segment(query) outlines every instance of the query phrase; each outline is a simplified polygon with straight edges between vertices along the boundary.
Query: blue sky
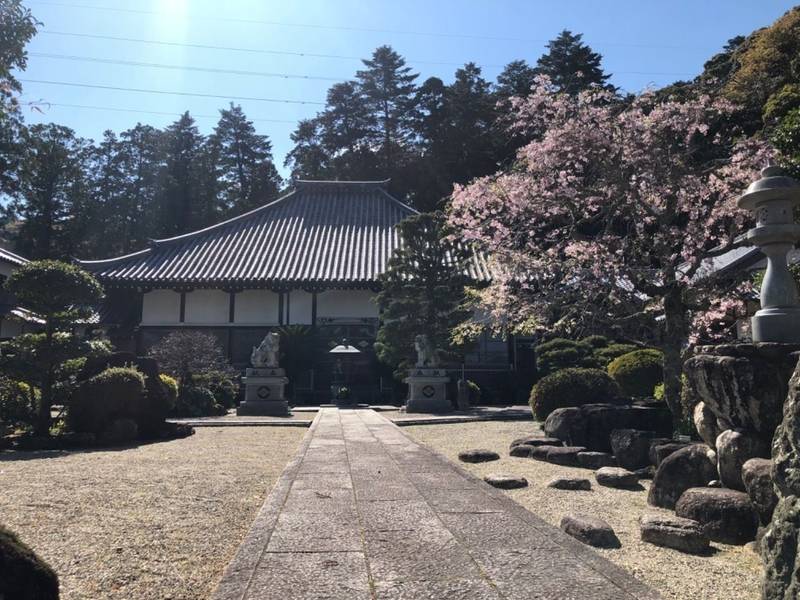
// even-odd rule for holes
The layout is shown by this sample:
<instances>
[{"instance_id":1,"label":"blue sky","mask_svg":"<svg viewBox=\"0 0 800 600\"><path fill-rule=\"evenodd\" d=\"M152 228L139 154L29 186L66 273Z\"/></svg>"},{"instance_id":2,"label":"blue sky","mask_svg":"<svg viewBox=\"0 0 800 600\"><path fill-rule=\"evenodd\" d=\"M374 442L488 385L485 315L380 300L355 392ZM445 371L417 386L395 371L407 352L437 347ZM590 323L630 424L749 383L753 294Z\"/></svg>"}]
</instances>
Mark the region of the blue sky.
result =
<instances>
[{"instance_id":1,"label":"blue sky","mask_svg":"<svg viewBox=\"0 0 800 600\"><path fill-rule=\"evenodd\" d=\"M106 128L119 132L141 121L161 128L189 109L205 134L213 129L219 109L232 100L241 104L258 129L272 139L276 162L284 175L283 158L291 147L290 135L297 120L316 114L332 81L350 78L375 47L388 43L404 56L420 77L437 76L449 82L457 66L471 60L482 66L487 79L493 80L507 62L522 58L534 64L548 42L564 28L584 34L584 40L603 56L603 65L615 85L632 92L692 77L729 38L768 25L793 6L793 2L774 0L674 0L668 1L612 0L301 0L27 0L27 4L44 26L29 46L29 64L23 80L25 101L40 101L44 114L27 113L28 122L52 121L72 127L81 136L98 139ZM67 86L68 83L220 96L216 98ZM180 68L170 69L101 61L152 63ZM192 68L247 71L242 73L196 71ZM86 36L104 36L163 43L157 44ZM265 74L293 75L289 79Z\"/></svg>"}]
</instances>

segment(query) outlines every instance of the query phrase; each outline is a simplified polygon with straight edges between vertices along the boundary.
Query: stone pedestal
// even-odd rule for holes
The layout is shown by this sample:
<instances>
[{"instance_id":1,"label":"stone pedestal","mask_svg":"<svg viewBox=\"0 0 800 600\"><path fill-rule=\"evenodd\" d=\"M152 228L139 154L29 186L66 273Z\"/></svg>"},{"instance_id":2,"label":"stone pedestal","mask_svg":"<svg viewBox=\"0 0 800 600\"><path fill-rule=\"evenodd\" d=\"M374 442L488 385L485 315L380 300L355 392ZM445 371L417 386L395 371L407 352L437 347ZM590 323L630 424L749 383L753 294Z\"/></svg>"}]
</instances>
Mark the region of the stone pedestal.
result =
<instances>
[{"instance_id":1,"label":"stone pedestal","mask_svg":"<svg viewBox=\"0 0 800 600\"><path fill-rule=\"evenodd\" d=\"M443 369L416 368L409 370L409 376L403 381L409 385L409 396L405 408L405 412L433 413L452 412L452 407L447 398L446 389L449 378Z\"/></svg>"},{"instance_id":2,"label":"stone pedestal","mask_svg":"<svg viewBox=\"0 0 800 600\"><path fill-rule=\"evenodd\" d=\"M248 368L243 382L245 386L245 399L237 409L237 415L244 416L287 416L291 414L285 395L285 387L288 381L283 368Z\"/></svg>"}]
</instances>

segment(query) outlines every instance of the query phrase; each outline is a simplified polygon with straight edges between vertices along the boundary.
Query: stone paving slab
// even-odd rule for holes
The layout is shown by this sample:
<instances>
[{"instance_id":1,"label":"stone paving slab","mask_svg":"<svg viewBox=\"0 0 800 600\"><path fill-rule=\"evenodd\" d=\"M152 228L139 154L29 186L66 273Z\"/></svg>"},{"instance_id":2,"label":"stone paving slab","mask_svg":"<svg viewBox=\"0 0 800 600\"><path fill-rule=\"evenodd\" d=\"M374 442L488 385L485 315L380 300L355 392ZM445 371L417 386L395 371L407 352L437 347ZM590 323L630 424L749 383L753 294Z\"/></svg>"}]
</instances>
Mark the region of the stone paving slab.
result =
<instances>
[{"instance_id":1,"label":"stone paving slab","mask_svg":"<svg viewBox=\"0 0 800 600\"><path fill-rule=\"evenodd\" d=\"M394 424L374 410L323 408L312 423L295 458L290 462L256 518L214 595L214 600L319 600L411 600L415 599L480 600L656 600L661 596L620 568L544 521L447 459L410 439Z\"/></svg>"}]
</instances>

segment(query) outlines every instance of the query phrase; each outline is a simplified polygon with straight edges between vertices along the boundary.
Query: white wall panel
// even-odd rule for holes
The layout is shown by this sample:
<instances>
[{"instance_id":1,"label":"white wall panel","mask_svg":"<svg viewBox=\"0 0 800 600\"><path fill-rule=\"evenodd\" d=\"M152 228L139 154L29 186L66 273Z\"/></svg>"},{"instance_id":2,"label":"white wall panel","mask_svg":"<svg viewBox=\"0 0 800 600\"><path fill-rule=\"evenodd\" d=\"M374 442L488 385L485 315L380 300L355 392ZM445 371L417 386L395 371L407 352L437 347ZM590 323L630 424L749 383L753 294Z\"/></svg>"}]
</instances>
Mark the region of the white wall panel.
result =
<instances>
[{"instance_id":1,"label":"white wall panel","mask_svg":"<svg viewBox=\"0 0 800 600\"><path fill-rule=\"evenodd\" d=\"M178 323L180 318L180 294L171 290L153 290L144 294L143 293L142 324L155 325Z\"/></svg>"},{"instance_id":2,"label":"white wall panel","mask_svg":"<svg viewBox=\"0 0 800 600\"><path fill-rule=\"evenodd\" d=\"M190 324L214 324L227 323L229 319L229 294L220 290L206 289L195 290L186 294L185 317L185 323Z\"/></svg>"},{"instance_id":3,"label":"white wall panel","mask_svg":"<svg viewBox=\"0 0 800 600\"><path fill-rule=\"evenodd\" d=\"M317 318L348 318L357 319L378 317L378 307L374 301L375 293L368 290L330 290L318 294L317 307Z\"/></svg>"},{"instance_id":4,"label":"white wall panel","mask_svg":"<svg viewBox=\"0 0 800 600\"><path fill-rule=\"evenodd\" d=\"M279 323L279 294L268 290L246 290L237 294L235 301L235 317L234 322L238 324L271 325Z\"/></svg>"},{"instance_id":5,"label":"white wall panel","mask_svg":"<svg viewBox=\"0 0 800 600\"><path fill-rule=\"evenodd\" d=\"M312 324L312 316L313 294L300 290L293 290L285 296L286 323L291 324L295 324L308 325Z\"/></svg>"}]
</instances>

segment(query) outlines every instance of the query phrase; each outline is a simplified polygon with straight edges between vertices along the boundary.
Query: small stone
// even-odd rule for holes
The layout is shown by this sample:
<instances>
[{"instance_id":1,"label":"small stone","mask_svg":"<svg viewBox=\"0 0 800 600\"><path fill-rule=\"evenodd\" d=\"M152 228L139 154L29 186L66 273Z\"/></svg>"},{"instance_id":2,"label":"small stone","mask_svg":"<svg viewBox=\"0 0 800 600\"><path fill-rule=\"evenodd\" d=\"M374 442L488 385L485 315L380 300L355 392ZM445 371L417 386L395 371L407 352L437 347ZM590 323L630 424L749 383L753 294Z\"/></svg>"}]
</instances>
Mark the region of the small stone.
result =
<instances>
[{"instance_id":1,"label":"small stone","mask_svg":"<svg viewBox=\"0 0 800 600\"><path fill-rule=\"evenodd\" d=\"M764 525L769 524L778 499L774 489L772 478L772 460L760 458L754 458L745 462L742 469L742 479L751 501L759 513L760 522Z\"/></svg>"},{"instance_id":2,"label":"small stone","mask_svg":"<svg viewBox=\"0 0 800 600\"><path fill-rule=\"evenodd\" d=\"M709 550L709 539L702 531L699 523L693 520L677 517L657 515L645 515L640 520L640 533L642 541L659 546L667 547L691 554L703 554Z\"/></svg>"},{"instance_id":3,"label":"small stone","mask_svg":"<svg viewBox=\"0 0 800 600\"><path fill-rule=\"evenodd\" d=\"M502 489L514 489L526 487L528 486L528 482L524 477L505 474L492 473L485 476L483 481L494 487Z\"/></svg>"},{"instance_id":4,"label":"small stone","mask_svg":"<svg viewBox=\"0 0 800 600\"><path fill-rule=\"evenodd\" d=\"M584 543L594 547L605 548L617 548L621 547L620 542L611 526L601 519L583 514L570 514L563 517L560 524L560 528L567 534Z\"/></svg>"},{"instance_id":5,"label":"small stone","mask_svg":"<svg viewBox=\"0 0 800 600\"><path fill-rule=\"evenodd\" d=\"M655 436L655 433L651 431L642 431L634 429L616 429L611 432L610 441L612 450L619 466L631 470L637 469L647 465L649 462L649 453L652 440Z\"/></svg>"},{"instance_id":6,"label":"small stone","mask_svg":"<svg viewBox=\"0 0 800 600\"><path fill-rule=\"evenodd\" d=\"M578 464L577 455L581 452L585 451L586 447L577 446L576 447L568 446L566 447L552 447L552 449L547 452L547 461L551 463L566 466L579 466Z\"/></svg>"},{"instance_id":7,"label":"small stone","mask_svg":"<svg viewBox=\"0 0 800 600\"><path fill-rule=\"evenodd\" d=\"M499 460L500 457L498 453L487 449L473 449L460 452L458 456L461 461L471 463L478 463Z\"/></svg>"},{"instance_id":8,"label":"small stone","mask_svg":"<svg viewBox=\"0 0 800 600\"><path fill-rule=\"evenodd\" d=\"M755 510L747 494L738 491L722 488L699 487L689 489L682 494L675 507L677 516L691 519L700 523L703 533L713 541L728 544L742 545L756 538L758 518Z\"/></svg>"},{"instance_id":9,"label":"small stone","mask_svg":"<svg viewBox=\"0 0 800 600\"><path fill-rule=\"evenodd\" d=\"M579 466L594 470L608 466L616 466L617 464L615 458L612 454L603 452L596 452L588 451L578 453L577 458Z\"/></svg>"},{"instance_id":10,"label":"small stone","mask_svg":"<svg viewBox=\"0 0 800 600\"><path fill-rule=\"evenodd\" d=\"M539 435L532 435L515 439L510 443L510 448L521 445L537 446L546 445L554 445L558 446L562 444L561 440L553 437L546 437Z\"/></svg>"},{"instance_id":11,"label":"small stone","mask_svg":"<svg viewBox=\"0 0 800 600\"><path fill-rule=\"evenodd\" d=\"M618 488L632 488L638 486L638 478L636 474L621 467L602 467L595 472L595 478L599 484L607 487Z\"/></svg>"},{"instance_id":12,"label":"small stone","mask_svg":"<svg viewBox=\"0 0 800 600\"><path fill-rule=\"evenodd\" d=\"M582 478L556 477L547 484L547 487L556 489L574 491L591 491L591 483L588 479Z\"/></svg>"}]
</instances>

